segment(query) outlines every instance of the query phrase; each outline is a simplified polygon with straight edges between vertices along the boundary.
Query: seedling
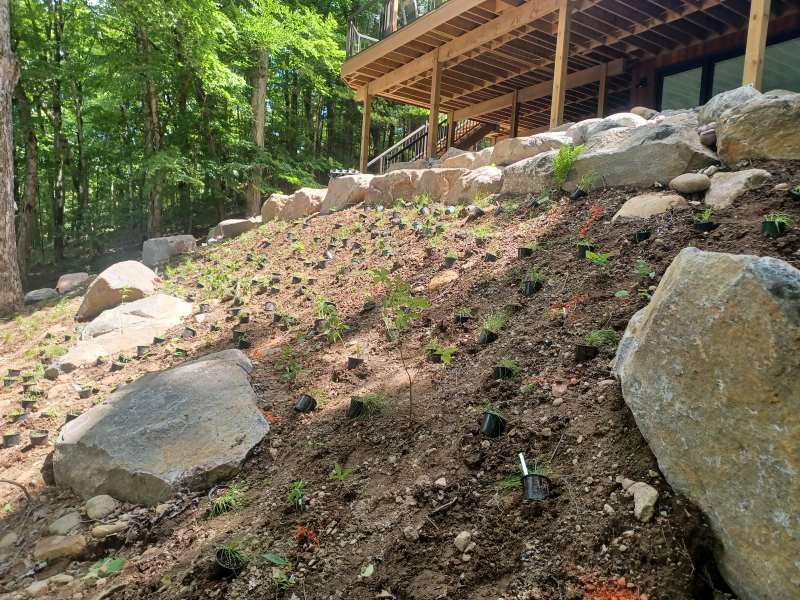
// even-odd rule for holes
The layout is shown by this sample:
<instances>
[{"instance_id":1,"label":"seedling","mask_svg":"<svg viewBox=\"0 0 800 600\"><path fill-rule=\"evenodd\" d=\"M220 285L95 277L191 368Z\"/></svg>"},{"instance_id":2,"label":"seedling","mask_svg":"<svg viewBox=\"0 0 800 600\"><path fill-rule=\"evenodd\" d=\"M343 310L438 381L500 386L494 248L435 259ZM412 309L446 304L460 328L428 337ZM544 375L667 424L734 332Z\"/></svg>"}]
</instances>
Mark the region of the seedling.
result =
<instances>
[{"instance_id":1,"label":"seedling","mask_svg":"<svg viewBox=\"0 0 800 600\"><path fill-rule=\"evenodd\" d=\"M365 395L352 398L347 414L348 418L365 419L380 413L388 402L387 396L377 393L370 393Z\"/></svg>"},{"instance_id":2,"label":"seedling","mask_svg":"<svg viewBox=\"0 0 800 600\"><path fill-rule=\"evenodd\" d=\"M587 238L583 238L577 242L578 254L578 258L586 258L588 252L596 250L594 244Z\"/></svg>"},{"instance_id":3,"label":"seedling","mask_svg":"<svg viewBox=\"0 0 800 600\"><path fill-rule=\"evenodd\" d=\"M784 234L786 230L794 224L794 219L785 213L774 212L766 215L762 218L762 230L764 234L770 237L777 237Z\"/></svg>"},{"instance_id":4,"label":"seedling","mask_svg":"<svg viewBox=\"0 0 800 600\"><path fill-rule=\"evenodd\" d=\"M458 254L451 250L447 254L444 262L447 267L451 267L457 262L458 258Z\"/></svg>"},{"instance_id":5,"label":"seedling","mask_svg":"<svg viewBox=\"0 0 800 600\"><path fill-rule=\"evenodd\" d=\"M543 286L545 279L544 274L535 269L530 269L523 278L521 285L522 293L527 296L531 296Z\"/></svg>"},{"instance_id":6,"label":"seedling","mask_svg":"<svg viewBox=\"0 0 800 600\"><path fill-rule=\"evenodd\" d=\"M603 347L616 347L619 342L619 336L615 331L608 329L603 329L599 330L594 330L583 339L586 345L598 348Z\"/></svg>"},{"instance_id":7,"label":"seedling","mask_svg":"<svg viewBox=\"0 0 800 600\"><path fill-rule=\"evenodd\" d=\"M281 356L277 363L278 369L280 372L280 379L285 382L289 383L294 382L302 371L302 367L298 361L296 351L290 346L284 346L281 350Z\"/></svg>"},{"instance_id":8,"label":"seedling","mask_svg":"<svg viewBox=\"0 0 800 600\"><path fill-rule=\"evenodd\" d=\"M433 337L428 343L425 348L426 354L431 362L438 363L443 363L448 366L452 363L453 356L458 352L458 348L454 346L445 346L441 345L437 338Z\"/></svg>"},{"instance_id":9,"label":"seedling","mask_svg":"<svg viewBox=\"0 0 800 600\"><path fill-rule=\"evenodd\" d=\"M485 223L483 224L477 225L472 229L472 233L477 243L481 244L485 243L488 239L494 235L495 229L491 224Z\"/></svg>"},{"instance_id":10,"label":"seedling","mask_svg":"<svg viewBox=\"0 0 800 600\"><path fill-rule=\"evenodd\" d=\"M499 332L506 324L508 320L508 314L504 311L494 311L485 317L482 326L479 342L482 343L490 343L496 340Z\"/></svg>"},{"instance_id":11,"label":"seedling","mask_svg":"<svg viewBox=\"0 0 800 600\"><path fill-rule=\"evenodd\" d=\"M574 162L584 149L584 145L580 145L574 147L570 144L564 144L559 149L553 159L553 169L555 182L560 189L563 186L567 179L572 168Z\"/></svg>"},{"instance_id":12,"label":"seedling","mask_svg":"<svg viewBox=\"0 0 800 600\"><path fill-rule=\"evenodd\" d=\"M536 243L530 243L520 246L517 250L517 254L518 258L525 258L533 256L536 247Z\"/></svg>"},{"instance_id":13,"label":"seedling","mask_svg":"<svg viewBox=\"0 0 800 600\"><path fill-rule=\"evenodd\" d=\"M222 576L235 576L245 568L249 562L249 558L241 548L241 541L237 539L231 539L216 548L215 553L215 561L218 566L218 573Z\"/></svg>"},{"instance_id":14,"label":"seedling","mask_svg":"<svg viewBox=\"0 0 800 600\"><path fill-rule=\"evenodd\" d=\"M596 266L602 269L607 265L609 261L610 253L596 252L589 250L587 250L585 254L586 259Z\"/></svg>"},{"instance_id":15,"label":"seedling","mask_svg":"<svg viewBox=\"0 0 800 600\"><path fill-rule=\"evenodd\" d=\"M506 418L494 404L490 402L486 402L483 407L483 413L480 424L480 432L491 437L499 437L505 429L506 423Z\"/></svg>"},{"instance_id":16,"label":"seedling","mask_svg":"<svg viewBox=\"0 0 800 600\"><path fill-rule=\"evenodd\" d=\"M320 319L324 319L326 335L330 343L334 343L341 341L343 333L345 329L345 325L339 315L335 304L324 297L317 298L317 313Z\"/></svg>"},{"instance_id":17,"label":"seedling","mask_svg":"<svg viewBox=\"0 0 800 600\"><path fill-rule=\"evenodd\" d=\"M305 482L302 480L296 480L292 482L290 491L287 497L287 502L288 506L298 511L304 511L306 499Z\"/></svg>"},{"instance_id":18,"label":"seedling","mask_svg":"<svg viewBox=\"0 0 800 600\"><path fill-rule=\"evenodd\" d=\"M497 362L494 368L494 374L497 379L505 379L512 378L518 375L520 371L520 366L515 360L504 358Z\"/></svg>"},{"instance_id":19,"label":"seedling","mask_svg":"<svg viewBox=\"0 0 800 600\"><path fill-rule=\"evenodd\" d=\"M655 279L656 274L642 258L638 258L635 262L634 266L634 270L638 276L644 279Z\"/></svg>"},{"instance_id":20,"label":"seedling","mask_svg":"<svg viewBox=\"0 0 800 600\"><path fill-rule=\"evenodd\" d=\"M455 320L459 323L463 323L467 322L473 318L473 314L471 309L467 307L459 307L455 312Z\"/></svg>"},{"instance_id":21,"label":"seedling","mask_svg":"<svg viewBox=\"0 0 800 600\"><path fill-rule=\"evenodd\" d=\"M215 517L225 513L238 510L243 506L244 500L244 494L245 488L241 483L235 482L222 493L212 498L211 501L210 516Z\"/></svg>"},{"instance_id":22,"label":"seedling","mask_svg":"<svg viewBox=\"0 0 800 600\"><path fill-rule=\"evenodd\" d=\"M708 232L717 228L718 224L712 221L713 212L711 208L707 208L693 215L694 225L695 229L702 232Z\"/></svg>"},{"instance_id":23,"label":"seedling","mask_svg":"<svg viewBox=\"0 0 800 600\"><path fill-rule=\"evenodd\" d=\"M790 191L790 195L796 200L800 200L800 184L793 186Z\"/></svg>"},{"instance_id":24,"label":"seedling","mask_svg":"<svg viewBox=\"0 0 800 600\"><path fill-rule=\"evenodd\" d=\"M339 463L335 463L332 473L330 474L330 478L339 482L340 483L344 483L348 477L352 474L352 469L344 468Z\"/></svg>"},{"instance_id":25,"label":"seedling","mask_svg":"<svg viewBox=\"0 0 800 600\"><path fill-rule=\"evenodd\" d=\"M550 470L549 464L544 462L539 462L535 458L531 466L527 465L523 454L519 452L519 456L520 467L522 474L523 496L525 500L532 501L541 501L547 499L550 495L550 481L548 477Z\"/></svg>"}]
</instances>

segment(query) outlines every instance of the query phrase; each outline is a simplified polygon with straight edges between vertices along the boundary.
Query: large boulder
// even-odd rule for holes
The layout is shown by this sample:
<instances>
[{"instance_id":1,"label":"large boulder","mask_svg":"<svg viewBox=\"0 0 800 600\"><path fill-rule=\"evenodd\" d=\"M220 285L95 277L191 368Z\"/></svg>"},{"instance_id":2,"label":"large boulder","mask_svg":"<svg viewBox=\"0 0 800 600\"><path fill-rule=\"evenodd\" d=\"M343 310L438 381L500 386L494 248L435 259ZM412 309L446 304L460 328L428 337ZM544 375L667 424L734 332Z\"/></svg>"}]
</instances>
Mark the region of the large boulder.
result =
<instances>
[{"instance_id":1,"label":"large boulder","mask_svg":"<svg viewBox=\"0 0 800 600\"><path fill-rule=\"evenodd\" d=\"M178 488L206 489L217 481L231 477L251 451L268 433L269 425L257 406L249 378L252 366L246 356L238 350L227 350L160 372L147 374L133 383L119 388L103 404L95 406L63 427L55 443L53 469L57 485L69 488L85 498L107 493L118 500L151 506L168 499Z\"/></svg>"},{"instance_id":2,"label":"large boulder","mask_svg":"<svg viewBox=\"0 0 800 600\"><path fill-rule=\"evenodd\" d=\"M595 135L588 141L586 147L574 162L565 186L568 191L574 189L584 176L593 177L608 187L623 186L647 188L659 183L666 185L670 180L684 173L701 169L717 162L717 156L701 143L694 127L686 124L694 120L678 115L674 117L664 117L662 121L653 120L635 128L614 128Z\"/></svg>"},{"instance_id":3,"label":"large boulder","mask_svg":"<svg viewBox=\"0 0 800 600\"><path fill-rule=\"evenodd\" d=\"M420 171L416 189L416 194L421 195L426 195L436 202L444 201L453 190L459 188L459 181L462 176L470 171L463 169L431 168L433 169L425 169Z\"/></svg>"},{"instance_id":4,"label":"large boulder","mask_svg":"<svg viewBox=\"0 0 800 600\"><path fill-rule=\"evenodd\" d=\"M679 194L668 192L652 192L637 195L628 199L612 218L612 222L619 220L624 220L647 219L653 216L667 212L671 210L679 210L688 208L688 203L684 197Z\"/></svg>"},{"instance_id":5,"label":"large boulder","mask_svg":"<svg viewBox=\"0 0 800 600\"><path fill-rule=\"evenodd\" d=\"M196 243L195 238L191 235L175 235L148 239L143 243L142 254L142 262L147 266L152 268L164 262L168 261L172 257L191 252L196 249Z\"/></svg>"},{"instance_id":6,"label":"large boulder","mask_svg":"<svg viewBox=\"0 0 800 600\"><path fill-rule=\"evenodd\" d=\"M180 324L182 319L192 313L192 304L171 296L162 294L155 294L105 311L83 328L79 341L66 354L54 361L53 368L65 372L69 372L83 365L94 363L97 359L132 350L141 345L150 345L154 337L163 335L167 330Z\"/></svg>"},{"instance_id":7,"label":"large boulder","mask_svg":"<svg viewBox=\"0 0 800 600\"><path fill-rule=\"evenodd\" d=\"M720 157L726 164L733 165L742 160L765 159L776 159L781 160L800 159L800 94L788 93L759 95L745 103L730 108L721 114L717 122L717 147Z\"/></svg>"},{"instance_id":8,"label":"large boulder","mask_svg":"<svg viewBox=\"0 0 800 600\"><path fill-rule=\"evenodd\" d=\"M700 108L698 115L698 125L704 125L709 124L717 121L722 114L727 110L744 104L755 98L760 97L762 94L751 85L748 85L726 91L716 95L709 100L705 105Z\"/></svg>"},{"instance_id":9,"label":"large boulder","mask_svg":"<svg viewBox=\"0 0 800 600\"><path fill-rule=\"evenodd\" d=\"M416 168L390 171L382 175L373 177L365 196L365 203L371 205L391 205L397 200L412 200L417 193L417 185L421 171Z\"/></svg>"},{"instance_id":10,"label":"large boulder","mask_svg":"<svg viewBox=\"0 0 800 600\"><path fill-rule=\"evenodd\" d=\"M556 150L565 144L572 143L572 138L564 132L547 132L525 137L509 138L499 141L494 147L492 155L492 161L495 165L506 166L551 150Z\"/></svg>"},{"instance_id":11,"label":"large boulder","mask_svg":"<svg viewBox=\"0 0 800 600\"><path fill-rule=\"evenodd\" d=\"M493 158L493 147L489 147L477 152L464 151L456 148L449 148L441 158L441 166L445 168L457 168L476 169L491 165Z\"/></svg>"},{"instance_id":12,"label":"large boulder","mask_svg":"<svg viewBox=\"0 0 800 600\"><path fill-rule=\"evenodd\" d=\"M285 194L273 193L264 202L261 209L261 213L262 223L266 223L270 221L278 218L285 206L289 196Z\"/></svg>"},{"instance_id":13,"label":"large boulder","mask_svg":"<svg viewBox=\"0 0 800 600\"><path fill-rule=\"evenodd\" d=\"M673 260L648 306L638 312L630 322L615 359L615 374L621 380L623 396L670 485L702 509L719 541L717 558L722 574L741 600L787 600L800 598L800 572L796 561L800 553L800 496L797 479L800 468L800 355L797 351L800 338L800 271L775 258L705 252L687 247Z\"/></svg>"},{"instance_id":14,"label":"large boulder","mask_svg":"<svg viewBox=\"0 0 800 600\"><path fill-rule=\"evenodd\" d=\"M319 212L327 193L327 188L311 188L305 187L298 190L287 198L285 205L278 216L284 220L289 221L311 215Z\"/></svg>"},{"instance_id":15,"label":"large boulder","mask_svg":"<svg viewBox=\"0 0 800 600\"><path fill-rule=\"evenodd\" d=\"M647 123L647 119L632 113L617 113L604 118L591 118L577 123L569 127L566 132L575 145L585 144L596 135L604 131L621 128L633 128L638 127Z\"/></svg>"},{"instance_id":16,"label":"large boulder","mask_svg":"<svg viewBox=\"0 0 800 600\"><path fill-rule=\"evenodd\" d=\"M514 195L527 194L538 194L551 188L555 185L553 167L553 159L557 151L552 150L517 162L505 168L501 188L501 193Z\"/></svg>"},{"instance_id":17,"label":"large boulder","mask_svg":"<svg viewBox=\"0 0 800 600\"><path fill-rule=\"evenodd\" d=\"M231 239L243 234L256 228L261 224L261 216L245 219L231 219L223 220L214 227L209 230L208 238L216 240Z\"/></svg>"},{"instance_id":18,"label":"large boulder","mask_svg":"<svg viewBox=\"0 0 800 600\"><path fill-rule=\"evenodd\" d=\"M374 176L369 174L355 174L342 176L331 179L325 196L320 207L319 212L324 215L355 205L364 201L371 181Z\"/></svg>"},{"instance_id":19,"label":"large boulder","mask_svg":"<svg viewBox=\"0 0 800 600\"><path fill-rule=\"evenodd\" d=\"M59 297L59 292L53 288L42 288L40 289L32 290L26 293L24 297L24 304L32 304L49 300Z\"/></svg>"},{"instance_id":20,"label":"large boulder","mask_svg":"<svg viewBox=\"0 0 800 600\"><path fill-rule=\"evenodd\" d=\"M742 171L728 172L716 172L711 179L710 187L705 197L705 203L715 209L723 209L729 207L744 193L767 182L771 175L768 171L761 169L747 169Z\"/></svg>"},{"instance_id":21,"label":"large boulder","mask_svg":"<svg viewBox=\"0 0 800 600\"><path fill-rule=\"evenodd\" d=\"M89 279L88 273L84 272L79 272L75 273L70 273L61 275L58 280L56 286L56 290L61 294L65 294L75 289Z\"/></svg>"},{"instance_id":22,"label":"large boulder","mask_svg":"<svg viewBox=\"0 0 800 600\"><path fill-rule=\"evenodd\" d=\"M150 268L137 261L125 261L115 264L102 271L88 288L76 315L76 320L81 321L91 320L105 310L120 305L123 301L131 302L142 298L153 293L158 277Z\"/></svg>"},{"instance_id":23,"label":"large boulder","mask_svg":"<svg viewBox=\"0 0 800 600\"><path fill-rule=\"evenodd\" d=\"M441 199L444 204L453 205L475 202L476 198L480 198L499 193L502 187L504 170L494 166L487 166L464 172L450 187L446 195Z\"/></svg>"}]
</instances>

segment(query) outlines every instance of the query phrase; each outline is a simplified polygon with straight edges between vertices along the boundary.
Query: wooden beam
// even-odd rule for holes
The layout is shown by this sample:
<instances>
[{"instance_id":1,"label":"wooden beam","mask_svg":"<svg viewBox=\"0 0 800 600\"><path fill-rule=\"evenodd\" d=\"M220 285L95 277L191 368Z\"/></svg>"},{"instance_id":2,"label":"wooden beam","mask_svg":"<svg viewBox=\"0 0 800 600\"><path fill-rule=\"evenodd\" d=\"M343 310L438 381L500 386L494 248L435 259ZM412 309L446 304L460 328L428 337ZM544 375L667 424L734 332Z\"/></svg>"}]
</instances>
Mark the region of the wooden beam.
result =
<instances>
[{"instance_id":1,"label":"wooden beam","mask_svg":"<svg viewBox=\"0 0 800 600\"><path fill-rule=\"evenodd\" d=\"M744 60L743 85L753 85L757 90L761 91L763 80L763 69L766 50L767 33L769 21L771 0L751 0L750 17L748 27L746 50Z\"/></svg>"},{"instance_id":2,"label":"wooden beam","mask_svg":"<svg viewBox=\"0 0 800 600\"><path fill-rule=\"evenodd\" d=\"M601 66L601 72L599 82L599 86L597 102L597 117L601 118L604 117L608 71L608 64L604 62Z\"/></svg>"},{"instance_id":3,"label":"wooden beam","mask_svg":"<svg viewBox=\"0 0 800 600\"><path fill-rule=\"evenodd\" d=\"M567 65L569 54L569 43L572 5L570 0L559 0L558 25L552 94L551 99L551 108L550 127L554 128L560 125L563 120L567 70Z\"/></svg>"},{"instance_id":4,"label":"wooden beam","mask_svg":"<svg viewBox=\"0 0 800 600\"><path fill-rule=\"evenodd\" d=\"M463 120L502 109L511 105L514 91L456 111L454 115L456 120ZM568 74L566 78L566 89L584 86L600 79L603 65L597 65L590 68ZM549 81L528 86L518 90L518 103L523 104L551 94L553 84ZM606 64L606 72L608 77L620 75L624 72L624 59L618 59Z\"/></svg>"},{"instance_id":5,"label":"wooden beam","mask_svg":"<svg viewBox=\"0 0 800 600\"><path fill-rule=\"evenodd\" d=\"M342 66L342 75L346 76L357 71L390 52L403 47L443 24L476 6L485 2L487 0L450 0L439 8L417 19L394 34L382 40L347 60Z\"/></svg>"},{"instance_id":6,"label":"wooden beam","mask_svg":"<svg viewBox=\"0 0 800 600\"><path fill-rule=\"evenodd\" d=\"M399 1L400 0L391 0L390 31L392 32L396 32L398 28Z\"/></svg>"},{"instance_id":7,"label":"wooden beam","mask_svg":"<svg viewBox=\"0 0 800 600\"><path fill-rule=\"evenodd\" d=\"M455 119L454 112L450 111L447 115L448 130L447 135L447 150L453 146L455 137L455 131L457 123Z\"/></svg>"},{"instance_id":8,"label":"wooden beam","mask_svg":"<svg viewBox=\"0 0 800 600\"><path fill-rule=\"evenodd\" d=\"M517 137L518 132L519 118L519 91L515 90L512 95L511 110L510 130L509 137L513 138Z\"/></svg>"},{"instance_id":9,"label":"wooden beam","mask_svg":"<svg viewBox=\"0 0 800 600\"><path fill-rule=\"evenodd\" d=\"M360 160L360 170L363 174L367 172L367 164L369 160L370 124L371 126L371 114L372 96L367 95L364 100L361 135Z\"/></svg>"},{"instance_id":10,"label":"wooden beam","mask_svg":"<svg viewBox=\"0 0 800 600\"><path fill-rule=\"evenodd\" d=\"M440 96L442 65L438 58L438 49L435 56L431 78L430 101L430 110L428 124L428 133L425 158L433 158L435 154L438 137L438 127Z\"/></svg>"}]
</instances>

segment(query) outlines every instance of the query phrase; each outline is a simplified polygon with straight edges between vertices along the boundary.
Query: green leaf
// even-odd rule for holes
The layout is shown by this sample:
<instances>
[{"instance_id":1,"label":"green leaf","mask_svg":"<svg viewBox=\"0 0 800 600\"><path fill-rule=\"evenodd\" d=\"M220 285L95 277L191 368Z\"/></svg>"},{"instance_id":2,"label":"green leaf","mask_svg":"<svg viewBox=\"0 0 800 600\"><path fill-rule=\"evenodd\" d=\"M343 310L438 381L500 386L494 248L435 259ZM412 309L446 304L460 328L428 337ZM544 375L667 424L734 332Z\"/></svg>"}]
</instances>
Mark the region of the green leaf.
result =
<instances>
[{"instance_id":1,"label":"green leaf","mask_svg":"<svg viewBox=\"0 0 800 600\"><path fill-rule=\"evenodd\" d=\"M374 565L371 563L369 563L363 567L360 574L360 577L365 578L371 577L373 575L374 571Z\"/></svg>"},{"instance_id":2,"label":"green leaf","mask_svg":"<svg viewBox=\"0 0 800 600\"><path fill-rule=\"evenodd\" d=\"M280 555L276 553L272 552L268 552L263 555L263 558L269 562L278 565L285 565L289 563L289 561Z\"/></svg>"},{"instance_id":3,"label":"green leaf","mask_svg":"<svg viewBox=\"0 0 800 600\"><path fill-rule=\"evenodd\" d=\"M618 298L624 298L629 294L628 290L618 290L618 291L614 293L614 296Z\"/></svg>"}]
</instances>

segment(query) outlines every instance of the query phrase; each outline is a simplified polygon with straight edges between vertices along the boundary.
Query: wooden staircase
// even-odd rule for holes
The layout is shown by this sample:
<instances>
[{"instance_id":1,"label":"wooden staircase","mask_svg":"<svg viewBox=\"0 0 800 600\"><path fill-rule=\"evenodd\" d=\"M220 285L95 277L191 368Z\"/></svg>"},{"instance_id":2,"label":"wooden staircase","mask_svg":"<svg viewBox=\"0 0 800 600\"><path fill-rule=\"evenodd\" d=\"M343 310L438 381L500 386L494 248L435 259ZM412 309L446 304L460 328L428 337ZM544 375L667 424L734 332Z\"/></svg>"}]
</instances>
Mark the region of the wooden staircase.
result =
<instances>
[{"instance_id":1,"label":"wooden staircase","mask_svg":"<svg viewBox=\"0 0 800 600\"><path fill-rule=\"evenodd\" d=\"M428 127L426 123L371 160L367 166L367 172L375 174L385 173L392 164L415 161L424 158L428 135ZM453 147L463 150L473 150L482 139L497 128L497 124L480 122L473 120L464 120L457 123L454 134ZM447 148L447 141L448 125L446 119L439 123L436 147L436 156L443 154Z\"/></svg>"}]
</instances>

